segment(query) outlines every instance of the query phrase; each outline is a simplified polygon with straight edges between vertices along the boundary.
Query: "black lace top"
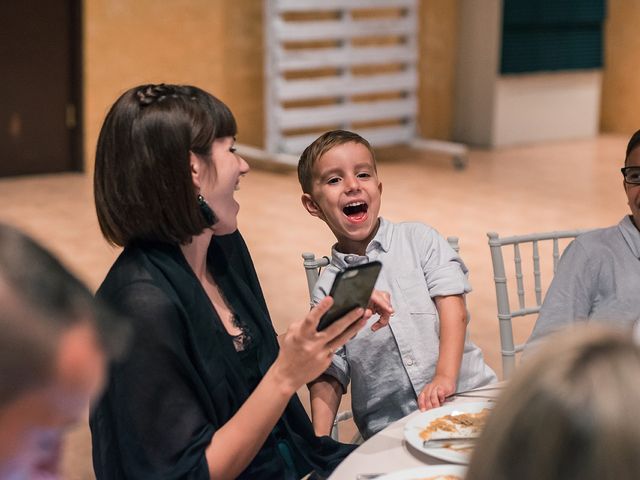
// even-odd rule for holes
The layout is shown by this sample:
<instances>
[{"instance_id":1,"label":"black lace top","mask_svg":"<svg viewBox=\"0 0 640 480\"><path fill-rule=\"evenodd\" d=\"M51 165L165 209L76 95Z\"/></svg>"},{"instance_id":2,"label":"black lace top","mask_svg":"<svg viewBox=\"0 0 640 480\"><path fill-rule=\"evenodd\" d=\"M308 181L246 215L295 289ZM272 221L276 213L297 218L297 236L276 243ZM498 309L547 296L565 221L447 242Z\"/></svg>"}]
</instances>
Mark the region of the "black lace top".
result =
<instances>
[{"instance_id":1,"label":"black lace top","mask_svg":"<svg viewBox=\"0 0 640 480\"><path fill-rule=\"evenodd\" d=\"M232 318L233 325L239 329L240 329L240 333L236 335L231 335L234 345L236 352L241 352L250 348L254 342L253 337L249 328L247 324L241 320L234 314Z\"/></svg>"}]
</instances>

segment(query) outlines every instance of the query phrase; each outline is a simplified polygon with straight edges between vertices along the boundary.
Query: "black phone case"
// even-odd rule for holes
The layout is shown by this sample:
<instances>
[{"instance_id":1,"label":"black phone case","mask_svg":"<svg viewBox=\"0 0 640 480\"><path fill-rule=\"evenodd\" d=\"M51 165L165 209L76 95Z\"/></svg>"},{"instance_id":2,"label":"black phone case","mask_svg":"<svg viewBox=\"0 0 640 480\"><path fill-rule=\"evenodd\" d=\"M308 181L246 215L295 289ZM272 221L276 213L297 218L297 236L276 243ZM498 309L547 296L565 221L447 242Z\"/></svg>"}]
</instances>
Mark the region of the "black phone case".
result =
<instances>
[{"instance_id":1,"label":"black phone case","mask_svg":"<svg viewBox=\"0 0 640 480\"><path fill-rule=\"evenodd\" d=\"M368 304L376 282L381 269L382 265L379 261L374 261L350 267L338 273L334 281L329 294L334 299L334 303L330 309L322 317L319 322L317 329L319 331L324 329L343 316L355 308L360 307L365 308Z\"/></svg>"}]
</instances>

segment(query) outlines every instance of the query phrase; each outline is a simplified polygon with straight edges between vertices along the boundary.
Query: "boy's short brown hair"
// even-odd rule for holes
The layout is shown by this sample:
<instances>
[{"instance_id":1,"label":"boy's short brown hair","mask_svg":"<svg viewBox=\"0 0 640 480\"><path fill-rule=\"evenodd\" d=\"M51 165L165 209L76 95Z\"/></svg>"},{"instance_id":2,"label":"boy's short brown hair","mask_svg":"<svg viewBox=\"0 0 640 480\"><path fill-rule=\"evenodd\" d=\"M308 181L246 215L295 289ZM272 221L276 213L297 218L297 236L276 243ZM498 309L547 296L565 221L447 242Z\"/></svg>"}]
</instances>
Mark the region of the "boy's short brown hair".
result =
<instances>
[{"instance_id":1,"label":"boy's short brown hair","mask_svg":"<svg viewBox=\"0 0 640 480\"><path fill-rule=\"evenodd\" d=\"M364 145L369 151L372 157L374 168L376 168L375 155L373 150L369 142L361 136L354 132L343 130L333 130L325 133L319 137L304 150L299 160L298 167L298 178L301 186L304 193L311 194L313 179L313 164L331 149L337 146L352 142L358 143Z\"/></svg>"}]
</instances>

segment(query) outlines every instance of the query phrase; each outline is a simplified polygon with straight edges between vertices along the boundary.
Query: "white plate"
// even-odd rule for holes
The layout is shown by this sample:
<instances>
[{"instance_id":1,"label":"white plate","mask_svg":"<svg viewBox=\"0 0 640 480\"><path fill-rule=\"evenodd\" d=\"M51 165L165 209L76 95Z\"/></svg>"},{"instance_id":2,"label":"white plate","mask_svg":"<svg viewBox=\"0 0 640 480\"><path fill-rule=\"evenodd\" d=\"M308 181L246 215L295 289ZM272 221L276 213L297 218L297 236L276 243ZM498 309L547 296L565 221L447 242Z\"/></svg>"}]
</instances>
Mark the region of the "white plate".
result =
<instances>
[{"instance_id":1,"label":"white plate","mask_svg":"<svg viewBox=\"0 0 640 480\"><path fill-rule=\"evenodd\" d=\"M461 403L454 405L447 405L424 412L413 418L405 425L404 432L404 436L408 443L418 450L436 458L449 462L467 464L470 458L470 451L459 451L449 448L423 448L423 440L420 434L431 422L446 415L456 415L464 413L477 413L486 408L492 409L494 405L492 402L470 402L468 403ZM436 431L431 437L433 439L446 438L455 434L443 431ZM469 429L460 429L456 436L474 433Z\"/></svg>"},{"instance_id":2,"label":"white plate","mask_svg":"<svg viewBox=\"0 0 640 480\"><path fill-rule=\"evenodd\" d=\"M427 466L403 470L378 477L378 480L420 480L439 476L452 475L458 476L463 479L468 467L460 465L435 465L433 466Z\"/></svg>"}]
</instances>

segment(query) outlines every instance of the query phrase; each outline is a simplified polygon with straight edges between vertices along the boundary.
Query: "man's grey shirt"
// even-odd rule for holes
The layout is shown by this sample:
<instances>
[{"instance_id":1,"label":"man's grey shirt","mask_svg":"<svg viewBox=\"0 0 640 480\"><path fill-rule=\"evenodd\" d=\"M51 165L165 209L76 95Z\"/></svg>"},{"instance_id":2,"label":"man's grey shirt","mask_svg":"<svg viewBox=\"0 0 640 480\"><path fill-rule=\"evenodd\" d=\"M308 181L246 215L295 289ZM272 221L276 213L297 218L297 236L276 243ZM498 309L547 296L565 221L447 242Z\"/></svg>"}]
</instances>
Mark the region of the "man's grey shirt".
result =
<instances>
[{"instance_id":1,"label":"man's grey shirt","mask_svg":"<svg viewBox=\"0 0 640 480\"><path fill-rule=\"evenodd\" d=\"M616 226L590 231L579 236L567 246L558 264L556 273L549 288L543 303L533 332L527 343L527 349L535 342L552 332L577 321L593 321L631 328L640 317L640 233L629 216L625 216Z\"/></svg>"},{"instance_id":2,"label":"man's grey shirt","mask_svg":"<svg viewBox=\"0 0 640 480\"><path fill-rule=\"evenodd\" d=\"M394 310L389 326L372 333L370 326L379 318L375 314L358 334L337 352L327 373L337 379L345 390L351 379L352 408L355 422L365 439L391 423L417 409L417 396L433 378L439 355L439 318L432 297L463 294L471 291L467 278L467 269L458 255L434 229L421 223L391 223L381 218L378 231L366 249L365 256L345 255L333 248L331 263L322 273L314 291L315 303L327 295L337 273L350 265L376 260L383 264L375 289L389 292ZM458 390L466 390L496 381L495 374L484 362L481 350L467 339L457 385Z\"/></svg>"}]
</instances>

